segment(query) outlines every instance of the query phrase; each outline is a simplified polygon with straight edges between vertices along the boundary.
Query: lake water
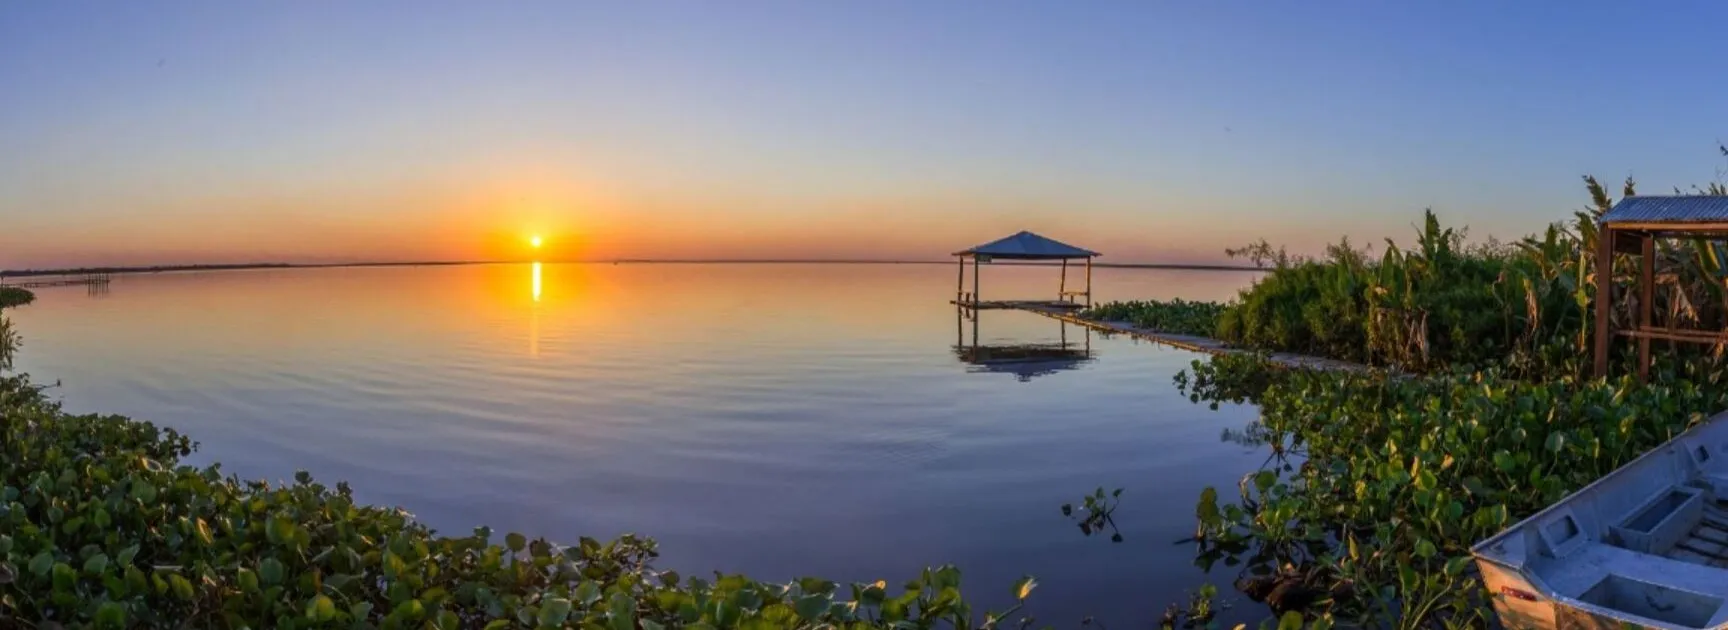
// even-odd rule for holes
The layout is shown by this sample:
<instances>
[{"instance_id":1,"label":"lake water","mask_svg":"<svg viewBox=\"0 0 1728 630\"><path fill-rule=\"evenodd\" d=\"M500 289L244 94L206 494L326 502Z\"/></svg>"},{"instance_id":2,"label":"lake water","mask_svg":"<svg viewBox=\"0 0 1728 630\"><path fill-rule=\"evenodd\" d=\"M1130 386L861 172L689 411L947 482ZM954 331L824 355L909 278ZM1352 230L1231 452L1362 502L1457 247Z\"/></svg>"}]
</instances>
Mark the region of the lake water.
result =
<instances>
[{"instance_id":1,"label":"lake water","mask_svg":"<svg viewBox=\"0 0 1728 630\"><path fill-rule=\"evenodd\" d=\"M1179 395L1170 379L1198 355L1121 338L1107 338L1030 313L995 311L966 322L953 307L955 268L936 265L521 265L343 268L117 276L106 294L91 296L80 288L43 289L36 304L12 312L26 341L17 366L58 391L71 411L119 413L179 429L203 444L193 463L214 462L242 477L284 479L303 468L327 483L345 479L368 502L403 506L436 529L460 534L482 524L562 541L635 532L661 541L661 567L699 574L718 569L776 581L807 575L898 584L928 564L961 565L967 594L982 604L1004 604L1013 580L1030 572L1041 582L1028 611L1064 628L1091 614L1114 627L1142 626L1208 579L1228 594L1233 572L1201 573L1192 559L1193 506L1202 486L1219 485L1229 498L1239 477L1263 463L1265 453L1220 438L1254 419L1252 407L1208 409ZM1245 272L1099 269L1093 278L1098 299L1225 299L1254 278ZM1125 542L1084 536L1057 508L1098 486L1126 488L1116 518ZM1056 292L1056 268L986 266L982 293L987 299L1046 298ZM976 353L1003 357L1007 346L1068 344L1068 353L1035 364L995 369L968 362ZM1264 609L1243 604L1228 618L1258 619Z\"/></svg>"}]
</instances>

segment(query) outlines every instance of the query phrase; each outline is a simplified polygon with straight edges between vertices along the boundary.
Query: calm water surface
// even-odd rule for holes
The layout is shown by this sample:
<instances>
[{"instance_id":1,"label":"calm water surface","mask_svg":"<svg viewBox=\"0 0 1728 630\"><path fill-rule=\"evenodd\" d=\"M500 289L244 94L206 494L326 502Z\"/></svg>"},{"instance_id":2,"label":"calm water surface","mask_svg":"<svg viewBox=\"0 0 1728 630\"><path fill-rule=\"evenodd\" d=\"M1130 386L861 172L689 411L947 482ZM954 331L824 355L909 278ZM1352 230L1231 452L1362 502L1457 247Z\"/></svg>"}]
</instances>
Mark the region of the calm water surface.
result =
<instances>
[{"instance_id":1,"label":"calm water surface","mask_svg":"<svg viewBox=\"0 0 1728 630\"><path fill-rule=\"evenodd\" d=\"M203 444L194 463L216 462L242 477L284 479L304 468L323 481L349 480L364 501L402 506L435 528L461 534L480 524L568 541L637 532L660 540L663 567L697 574L718 569L775 581L806 575L898 583L928 564L957 563L965 571L966 591L985 604L1002 604L1014 579L1029 572L1041 580L1030 610L1042 620L1067 626L1091 613L1119 628L1143 624L1208 578L1229 592L1226 572L1206 576L1192 565L1192 547L1173 543L1193 532L1193 505L1203 485L1229 487L1264 460L1264 453L1220 439L1253 420L1253 408L1206 409L1177 394L1170 379L1197 355L1119 338L1109 339L1024 312L988 312L975 324L956 317L953 267L921 265L524 265L286 270L119 276L104 296L74 288L42 290L36 304L14 312L26 344L18 366L40 382L54 382L70 410L121 413L179 429ZM1101 300L1149 298L1224 299L1253 279L1247 272L1096 270L1094 291ZM1117 518L1126 542L1083 536L1057 507L1100 485L1127 488ZM1044 297L1055 292L1055 268L985 268L985 298ZM962 360L976 355L1003 356L1008 346L1064 343L1069 353L1032 364L987 367ZM1258 617L1259 609L1242 605L1233 616Z\"/></svg>"}]
</instances>

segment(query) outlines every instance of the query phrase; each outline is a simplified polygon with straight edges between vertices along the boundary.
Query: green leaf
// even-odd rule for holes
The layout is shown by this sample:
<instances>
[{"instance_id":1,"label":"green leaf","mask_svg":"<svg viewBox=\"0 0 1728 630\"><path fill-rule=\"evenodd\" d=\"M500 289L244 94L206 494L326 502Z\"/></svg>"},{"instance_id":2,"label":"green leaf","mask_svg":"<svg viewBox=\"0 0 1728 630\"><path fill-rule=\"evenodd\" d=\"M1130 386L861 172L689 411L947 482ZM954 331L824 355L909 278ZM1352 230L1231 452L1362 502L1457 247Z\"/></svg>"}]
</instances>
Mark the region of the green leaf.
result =
<instances>
[{"instance_id":1,"label":"green leaf","mask_svg":"<svg viewBox=\"0 0 1728 630\"><path fill-rule=\"evenodd\" d=\"M1303 617L1300 612L1293 611L1285 613L1280 619L1276 630L1301 630L1303 626Z\"/></svg>"},{"instance_id":2,"label":"green leaf","mask_svg":"<svg viewBox=\"0 0 1728 630\"><path fill-rule=\"evenodd\" d=\"M52 568L52 579L55 591L70 591L75 588L77 581L77 573L70 565L63 563L56 563Z\"/></svg>"},{"instance_id":3,"label":"green leaf","mask_svg":"<svg viewBox=\"0 0 1728 630\"><path fill-rule=\"evenodd\" d=\"M392 614L399 613L414 621L424 617L426 612L423 603L417 599L409 599L396 607Z\"/></svg>"},{"instance_id":4,"label":"green leaf","mask_svg":"<svg viewBox=\"0 0 1728 630\"><path fill-rule=\"evenodd\" d=\"M803 596L797 599L794 604L794 609L800 617L813 622L819 620L827 610L832 600L829 596L817 594Z\"/></svg>"},{"instance_id":5,"label":"green leaf","mask_svg":"<svg viewBox=\"0 0 1728 630\"><path fill-rule=\"evenodd\" d=\"M527 543L525 536L519 533L512 532L506 535L506 547L512 552L521 552L525 547Z\"/></svg>"},{"instance_id":6,"label":"green leaf","mask_svg":"<svg viewBox=\"0 0 1728 630\"><path fill-rule=\"evenodd\" d=\"M109 563L109 559L107 555L99 553L87 559L83 566L84 573L94 575L100 575L104 573L108 567Z\"/></svg>"},{"instance_id":7,"label":"green leaf","mask_svg":"<svg viewBox=\"0 0 1728 630\"><path fill-rule=\"evenodd\" d=\"M1015 583L1013 591L1014 597L1018 600L1025 600L1037 586L1037 582L1032 575L1023 576L1023 577Z\"/></svg>"},{"instance_id":8,"label":"green leaf","mask_svg":"<svg viewBox=\"0 0 1728 630\"><path fill-rule=\"evenodd\" d=\"M538 623L540 627L558 627L563 625L572 610L572 605L569 599L553 597L542 600L537 618Z\"/></svg>"},{"instance_id":9,"label":"green leaf","mask_svg":"<svg viewBox=\"0 0 1728 630\"><path fill-rule=\"evenodd\" d=\"M609 604L610 625L613 630L636 630L635 620L636 602L632 597L623 593L615 593L610 597Z\"/></svg>"},{"instance_id":10,"label":"green leaf","mask_svg":"<svg viewBox=\"0 0 1728 630\"><path fill-rule=\"evenodd\" d=\"M1435 475L1431 472L1427 470L1423 470L1415 477L1415 487L1420 490L1430 490L1436 487L1437 483Z\"/></svg>"},{"instance_id":11,"label":"green leaf","mask_svg":"<svg viewBox=\"0 0 1728 630\"><path fill-rule=\"evenodd\" d=\"M1516 459L1509 453L1505 451L1498 451L1492 456L1495 464L1500 470L1506 473L1511 473L1516 471L1518 465Z\"/></svg>"},{"instance_id":12,"label":"green leaf","mask_svg":"<svg viewBox=\"0 0 1728 630\"><path fill-rule=\"evenodd\" d=\"M1546 449L1552 453L1557 453L1561 451L1564 446L1566 441L1564 432L1554 432L1549 435L1546 441Z\"/></svg>"},{"instance_id":13,"label":"green leaf","mask_svg":"<svg viewBox=\"0 0 1728 630\"><path fill-rule=\"evenodd\" d=\"M591 580L586 580L579 584L572 594L584 609L589 607L602 598L602 592L599 584Z\"/></svg>"},{"instance_id":14,"label":"green leaf","mask_svg":"<svg viewBox=\"0 0 1728 630\"><path fill-rule=\"evenodd\" d=\"M1415 553L1418 557L1425 558L1430 558L1436 554L1437 550L1434 544L1426 539L1420 539L1416 545L1415 549Z\"/></svg>"},{"instance_id":15,"label":"green leaf","mask_svg":"<svg viewBox=\"0 0 1728 630\"><path fill-rule=\"evenodd\" d=\"M95 622L99 627L112 628L123 628L126 624L126 608L117 602L105 602L99 606L95 616Z\"/></svg>"},{"instance_id":16,"label":"green leaf","mask_svg":"<svg viewBox=\"0 0 1728 630\"><path fill-rule=\"evenodd\" d=\"M115 558L116 564L123 566L131 566L136 555L139 551L139 546L136 543L120 551Z\"/></svg>"},{"instance_id":17,"label":"green leaf","mask_svg":"<svg viewBox=\"0 0 1728 630\"><path fill-rule=\"evenodd\" d=\"M1461 574L1467 566L1471 560L1471 556L1460 556L1450 559L1445 566L1445 574L1452 576L1456 576Z\"/></svg>"},{"instance_id":18,"label":"green leaf","mask_svg":"<svg viewBox=\"0 0 1728 630\"><path fill-rule=\"evenodd\" d=\"M336 612L335 602L326 596L321 594L311 599L307 605L305 614L306 618L319 622L327 622L335 618Z\"/></svg>"},{"instance_id":19,"label":"green leaf","mask_svg":"<svg viewBox=\"0 0 1728 630\"><path fill-rule=\"evenodd\" d=\"M461 628L461 621L457 614L447 610L439 612L435 617L432 625L439 630L456 630Z\"/></svg>"},{"instance_id":20,"label":"green leaf","mask_svg":"<svg viewBox=\"0 0 1728 630\"><path fill-rule=\"evenodd\" d=\"M1254 485L1262 494L1267 491L1277 482L1277 473L1270 470L1262 470L1254 475Z\"/></svg>"},{"instance_id":21,"label":"green leaf","mask_svg":"<svg viewBox=\"0 0 1728 630\"><path fill-rule=\"evenodd\" d=\"M178 573L170 573L168 579L172 591L180 600L190 601L194 595L194 588L190 581L186 578Z\"/></svg>"},{"instance_id":22,"label":"green leaf","mask_svg":"<svg viewBox=\"0 0 1728 630\"><path fill-rule=\"evenodd\" d=\"M29 565L29 569L31 573L39 577L47 576L54 564L54 557L47 551L42 551L33 557Z\"/></svg>"},{"instance_id":23,"label":"green leaf","mask_svg":"<svg viewBox=\"0 0 1728 630\"><path fill-rule=\"evenodd\" d=\"M1205 526L1216 526L1221 519L1217 502L1217 492L1215 488L1208 486L1203 489L1196 507L1196 515L1201 524Z\"/></svg>"},{"instance_id":24,"label":"green leaf","mask_svg":"<svg viewBox=\"0 0 1728 630\"><path fill-rule=\"evenodd\" d=\"M280 561L274 558L266 558L259 564L258 574L266 586L274 586L282 583L285 576L286 569Z\"/></svg>"},{"instance_id":25,"label":"green leaf","mask_svg":"<svg viewBox=\"0 0 1728 630\"><path fill-rule=\"evenodd\" d=\"M488 623L483 630L503 630L510 627L511 624L509 620L505 619L497 619Z\"/></svg>"},{"instance_id":26,"label":"green leaf","mask_svg":"<svg viewBox=\"0 0 1728 630\"><path fill-rule=\"evenodd\" d=\"M642 619L640 623L642 630L664 630L664 626L661 624L655 621L647 619Z\"/></svg>"}]
</instances>

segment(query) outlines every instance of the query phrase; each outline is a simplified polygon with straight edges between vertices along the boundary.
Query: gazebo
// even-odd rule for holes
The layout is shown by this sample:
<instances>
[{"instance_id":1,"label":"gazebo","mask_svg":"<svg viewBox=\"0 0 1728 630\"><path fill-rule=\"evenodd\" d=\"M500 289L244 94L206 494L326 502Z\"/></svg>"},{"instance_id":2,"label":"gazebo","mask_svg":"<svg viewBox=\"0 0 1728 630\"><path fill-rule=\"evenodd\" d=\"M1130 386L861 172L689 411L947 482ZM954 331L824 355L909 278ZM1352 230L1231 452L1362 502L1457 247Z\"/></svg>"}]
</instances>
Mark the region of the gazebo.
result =
<instances>
[{"instance_id":1,"label":"gazebo","mask_svg":"<svg viewBox=\"0 0 1728 630\"><path fill-rule=\"evenodd\" d=\"M1650 367L1650 347L1652 339L1717 345L1728 339L1724 331L1682 329L1675 326L1657 327L1652 324L1655 284L1655 242L1657 238L1702 238L1714 240L1728 239L1728 196L1700 195L1696 196L1636 196L1623 199L1600 217L1595 266L1596 296L1594 315L1594 371L1599 378L1608 375L1611 337L1618 336L1636 338L1638 353L1638 379L1647 380ZM1637 322L1625 330L1614 331L1611 316L1613 305L1613 265L1615 252L1636 255L1641 259L1639 276L1636 284Z\"/></svg>"},{"instance_id":2,"label":"gazebo","mask_svg":"<svg viewBox=\"0 0 1728 630\"><path fill-rule=\"evenodd\" d=\"M1073 246L1027 231L1022 231L1014 235L954 253L959 264L959 271L955 304L974 309L997 308L1013 308L1029 305L1038 305L1062 308L1081 308L1078 298L1084 298L1084 306L1091 306L1091 259L1102 254ZM1060 262L1061 272L1057 300L981 301L979 295L979 266L998 260ZM1066 283L1066 271L1069 260L1085 260L1085 289L1081 291L1068 291ZM972 262L973 280L970 293L965 288L966 264L969 258Z\"/></svg>"}]
</instances>

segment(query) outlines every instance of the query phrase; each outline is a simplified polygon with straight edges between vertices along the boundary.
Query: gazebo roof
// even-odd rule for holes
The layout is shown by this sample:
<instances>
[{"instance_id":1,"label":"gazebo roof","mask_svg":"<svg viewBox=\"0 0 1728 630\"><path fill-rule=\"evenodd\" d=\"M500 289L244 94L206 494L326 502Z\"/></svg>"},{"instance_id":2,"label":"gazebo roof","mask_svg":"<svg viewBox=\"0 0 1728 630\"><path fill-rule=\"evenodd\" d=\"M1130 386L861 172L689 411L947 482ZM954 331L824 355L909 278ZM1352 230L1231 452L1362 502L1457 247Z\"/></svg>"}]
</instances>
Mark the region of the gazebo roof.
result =
<instances>
[{"instance_id":1,"label":"gazebo roof","mask_svg":"<svg viewBox=\"0 0 1728 630\"><path fill-rule=\"evenodd\" d=\"M999 259L1046 260L1096 257L1102 255L1097 252L1076 247L1027 231L1021 232L998 240L954 253L955 256L986 256Z\"/></svg>"},{"instance_id":2,"label":"gazebo roof","mask_svg":"<svg viewBox=\"0 0 1728 630\"><path fill-rule=\"evenodd\" d=\"M1627 197L1616 204L1599 219L1602 224L1675 224L1678 229L1685 224L1703 223L1728 224L1728 196L1710 195L1689 196L1639 196Z\"/></svg>"}]
</instances>

